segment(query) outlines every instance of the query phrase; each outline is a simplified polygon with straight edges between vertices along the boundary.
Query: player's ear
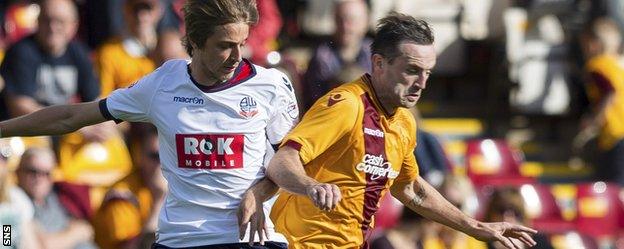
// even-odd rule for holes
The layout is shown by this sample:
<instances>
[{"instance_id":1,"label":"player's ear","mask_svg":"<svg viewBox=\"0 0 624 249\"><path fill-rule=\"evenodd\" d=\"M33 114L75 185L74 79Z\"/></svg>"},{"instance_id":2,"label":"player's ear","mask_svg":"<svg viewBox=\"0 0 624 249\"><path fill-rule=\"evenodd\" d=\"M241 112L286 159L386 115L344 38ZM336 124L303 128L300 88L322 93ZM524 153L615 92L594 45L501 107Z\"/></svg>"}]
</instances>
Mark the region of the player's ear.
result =
<instances>
[{"instance_id":1,"label":"player's ear","mask_svg":"<svg viewBox=\"0 0 624 249\"><path fill-rule=\"evenodd\" d=\"M384 58L382 55L378 54L373 54L372 59L373 66L375 69L379 69L379 70L383 69L384 65Z\"/></svg>"}]
</instances>

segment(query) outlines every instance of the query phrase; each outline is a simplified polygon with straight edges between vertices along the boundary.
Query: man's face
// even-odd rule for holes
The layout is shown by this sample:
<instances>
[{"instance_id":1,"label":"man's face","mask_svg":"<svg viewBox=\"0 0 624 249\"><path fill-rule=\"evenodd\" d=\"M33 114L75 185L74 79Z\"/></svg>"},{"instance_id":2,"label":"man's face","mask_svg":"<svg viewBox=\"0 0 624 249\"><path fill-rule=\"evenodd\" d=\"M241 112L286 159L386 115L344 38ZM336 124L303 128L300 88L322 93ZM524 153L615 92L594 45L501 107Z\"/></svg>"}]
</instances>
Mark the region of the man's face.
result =
<instances>
[{"instance_id":1,"label":"man's face","mask_svg":"<svg viewBox=\"0 0 624 249\"><path fill-rule=\"evenodd\" d=\"M409 42L401 42L399 46L400 55L391 61L378 54L374 55L373 61L374 71L379 76L380 82L375 86L376 92L380 99L384 107L394 109L398 107L410 108L415 106L426 86L427 80L436 62L436 54L434 49L434 45L419 45Z\"/></svg>"},{"instance_id":2,"label":"man's face","mask_svg":"<svg viewBox=\"0 0 624 249\"><path fill-rule=\"evenodd\" d=\"M158 23L162 15L162 10L160 6L159 1L152 1L146 0L140 1L136 0L134 1L130 1L125 4L125 19L127 22L128 27L133 34L138 35L147 32L151 32L155 30Z\"/></svg>"},{"instance_id":3,"label":"man's face","mask_svg":"<svg viewBox=\"0 0 624 249\"><path fill-rule=\"evenodd\" d=\"M55 166L54 163L54 158L46 156L33 156L29 158L21 166L17 171L18 183L21 188L34 200L43 200L50 192L52 188L52 184L51 173Z\"/></svg>"},{"instance_id":4,"label":"man's face","mask_svg":"<svg viewBox=\"0 0 624 249\"><path fill-rule=\"evenodd\" d=\"M335 18L336 30L335 34L337 41L341 45L358 44L364 37L366 33L368 25L368 11L364 2L357 0L355 1L347 1L337 5L335 12Z\"/></svg>"},{"instance_id":5,"label":"man's face","mask_svg":"<svg viewBox=\"0 0 624 249\"><path fill-rule=\"evenodd\" d=\"M228 80L233 76L235 70L242 59L242 50L247 38L249 34L249 25L245 23L240 22L238 23L231 23L219 26L215 30L214 34L208 38L201 48L193 46L193 61L200 64L203 72L210 81L214 80L221 82Z\"/></svg>"},{"instance_id":6,"label":"man's face","mask_svg":"<svg viewBox=\"0 0 624 249\"><path fill-rule=\"evenodd\" d=\"M76 33L78 23L75 8L70 1L64 0L51 0L42 2L42 6L38 21L38 30L36 36L41 46L43 46L46 51L52 54L57 55L65 50L67 45L73 38Z\"/></svg>"}]
</instances>

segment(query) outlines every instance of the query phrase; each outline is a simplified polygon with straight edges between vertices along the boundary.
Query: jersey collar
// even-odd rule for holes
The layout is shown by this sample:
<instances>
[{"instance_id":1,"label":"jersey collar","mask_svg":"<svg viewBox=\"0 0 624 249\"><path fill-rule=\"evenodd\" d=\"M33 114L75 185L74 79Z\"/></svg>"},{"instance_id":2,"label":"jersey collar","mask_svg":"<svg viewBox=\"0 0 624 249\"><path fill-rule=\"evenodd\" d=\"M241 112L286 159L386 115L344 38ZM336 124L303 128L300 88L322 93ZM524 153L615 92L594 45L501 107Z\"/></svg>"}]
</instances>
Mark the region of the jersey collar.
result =
<instances>
[{"instance_id":1,"label":"jersey collar","mask_svg":"<svg viewBox=\"0 0 624 249\"><path fill-rule=\"evenodd\" d=\"M207 86L199 84L192 76L191 71L190 64L187 64L187 72L192 82L196 86L202 91L206 93L218 92L232 87L244 82L250 79L256 75L256 70L254 66L247 59L243 59L239 64L234 73L233 77L224 83Z\"/></svg>"},{"instance_id":2,"label":"jersey collar","mask_svg":"<svg viewBox=\"0 0 624 249\"><path fill-rule=\"evenodd\" d=\"M364 82L368 89L368 92L370 92L372 101L377 110L381 110L382 113L387 117L391 117L394 115L389 114L381 104L375 91L375 88L373 87L370 74L366 73L361 78L363 82Z\"/></svg>"}]
</instances>

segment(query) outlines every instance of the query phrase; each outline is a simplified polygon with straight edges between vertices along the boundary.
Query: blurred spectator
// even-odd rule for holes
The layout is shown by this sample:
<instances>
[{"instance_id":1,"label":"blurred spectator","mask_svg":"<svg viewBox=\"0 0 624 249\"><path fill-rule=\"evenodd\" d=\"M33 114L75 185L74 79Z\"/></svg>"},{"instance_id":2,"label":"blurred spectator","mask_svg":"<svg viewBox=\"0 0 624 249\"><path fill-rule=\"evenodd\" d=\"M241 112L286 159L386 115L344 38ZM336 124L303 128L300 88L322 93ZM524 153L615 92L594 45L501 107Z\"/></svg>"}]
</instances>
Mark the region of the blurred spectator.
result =
<instances>
[{"instance_id":1,"label":"blurred spectator","mask_svg":"<svg viewBox=\"0 0 624 249\"><path fill-rule=\"evenodd\" d=\"M512 222L516 224L527 224L525 205L524 199L517 188L507 187L508 188L495 189L485 207L485 212L484 221L489 222L499 222L503 221L508 222ZM547 237L539 233L533 236L534 240L538 243L533 248L537 249L541 248L546 249L551 249L553 248ZM494 249L505 248L505 246L497 242L488 242L487 245L489 249ZM520 248L527 248L519 241L513 241L514 244Z\"/></svg>"},{"instance_id":2,"label":"blurred spectator","mask_svg":"<svg viewBox=\"0 0 624 249\"><path fill-rule=\"evenodd\" d=\"M440 224L430 221L424 222L427 227L423 236L423 248L432 249L442 249L446 248L451 249L486 249L486 244L478 240L463 233ZM440 193L451 203L461 210L466 211L469 209L470 200L474 200L476 197L473 187L467 177L449 174L447 174L444 179L439 188Z\"/></svg>"},{"instance_id":3,"label":"blurred spectator","mask_svg":"<svg viewBox=\"0 0 624 249\"><path fill-rule=\"evenodd\" d=\"M404 207L398 226L388 230L381 236L372 242L371 249L386 249L399 248L404 249L415 248L438 249L486 249L486 244L458 231L452 229L440 224L424 219L419 215ZM460 209L464 209L470 198L476 196L469 181L466 177L462 177L451 175L447 175L439 189L441 194L450 202Z\"/></svg>"},{"instance_id":4,"label":"blurred spectator","mask_svg":"<svg viewBox=\"0 0 624 249\"><path fill-rule=\"evenodd\" d=\"M372 241L370 245L370 249L401 249L424 248L422 242L422 238L424 231L427 227L425 225L425 220L422 216L407 208L403 208L398 224L393 228L387 230L379 237Z\"/></svg>"},{"instance_id":5,"label":"blurred spectator","mask_svg":"<svg viewBox=\"0 0 624 249\"><path fill-rule=\"evenodd\" d=\"M103 44L97 51L96 65L99 73L101 84L101 96L106 97L115 89L129 86L141 77L154 70L155 67L154 62L147 56L156 48L158 38L156 29L163 12L161 4L159 0L126 0L123 6L123 12L125 17L127 30L122 36L113 38Z\"/></svg>"},{"instance_id":6,"label":"blurred spectator","mask_svg":"<svg viewBox=\"0 0 624 249\"><path fill-rule=\"evenodd\" d=\"M298 14L299 23L299 27L304 34L315 37L331 35L335 29L335 22L332 20L336 18L332 14L334 11L335 5L334 3L342 0L338 0L334 1L300 1L305 3Z\"/></svg>"},{"instance_id":7,"label":"blurred spectator","mask_svg":"<svg viewBox=\"0 0 624 249\"><path fill-rule=\"evenodd\" d=\"M366 4L363 0L341 0L336 3L335 8L335 16L336 30L331 41L324 42L317 47L313 53L312 57L308 64L308 69L304 76L304 99L305 109L309 108L317 99L342 82L337 81L337 77L342 69L350 65L355 65L361 67L365 72L370 72L371 55L370 48L371 40L365 37L368 25L368 10Z\"/></svg>"},{"instance_id":8,"label":"blurred spectator","mask_svg":"<svg viewBox=\"0 0 624 249\"><path fill-rule=\"evenodd\" d=\"M161 173L158 149L158 135L154 126L148 125L143 130L140 147L140 154L133 172L129 175L113 185L112 189L107 193L105 199L97 213L94 222L96 230L96 240L101 249L134 248L148 248L154 241L159 211L162 204L166 190L166 183Z\"/></svg>"},{"instance_id":9,"label":"blurred spectator","mask_svg":"<svg viewBox=\"0 0 624 249\"><path fill-rule=\"evenodd\" d=\"M598 143L603 159L600 163L597 172L601 180L615 181L622 186L624 182L624 68L619 60L619 50L621 46L621 34L616 23L612 20L600 18L591 23L582 34L581 40L584 53L587 59L585 70L589 79L586 85L587 93L592 105L590 111L581 124L581 131L577 137L575 146L580 148L592 133L599 133Z\"/></svg>"},{"instance_id":10,"label":"blurred spectator","mask_svg":"<svg viewBox=\"0 0 624 249\"><path fill-rule=\"evenodd\" d=\"M0 225L11 225L11 245L3 248L41 248L39 239L34 232L34 227L33 220L34 212L32 204L27 195L19 188L13 185L9 179L12 172L7 164L7 159L12 153L7 140L0 141Z\"/></svg>"},{"instance_id":11,"label":"blurred spectator","mask_svg":"<svg viewBox=\"0 0 624 249\"><path fill-rule=\"evenodd\" d=\"M182 36L178 30L169 29L160 33L158 37L158 42L156 46L155 50L153 54L153 61L160 65L168 60L175 59L190 59L189 55L187 54L185 49L182 45L181 40Z\"/></svg>"},{"instance_id":12,"label":"blurred spectator","mask_svg":"<svg viewBox=\"0 0 624 249\"><path fill-rule=\"evenodd\" d=\"M258 23L251 27L248 39L245 46L244 57L250 58L255 63L262 66L267 66L267 55L271 50L275 50L276 44L276 39L280 32L282 25L282 21L280 13L275 0L256 0L259 17Z\"/></svg>"},{"instance_id":13,"label":"blurred spectator","mask_svg":"<svg viewBox=\"0 0 624 249\"><path fill-rule=\"evenodd\" d=\"M72 41L78 25L76 8L71 0L43 0L41 4L41 12L39 16L39 29L35 34L24 39L10 47L0 69L0 73L5 80L8 94L6 99L11 116L18 116L36 111L44 106L63 104L79 101L91 101L97 98L99 94L99 88L87 50L83 45L76 41Z\"/></svg>"},{"instance_id":14,"label":"blurred spectator","mask_svg":"<svg viewBox=\"0 0 624 249\"><path fill-rule=\"evenodd\" d=\"M86 217L74 217L70 208L77 205L67 206L70 205L62 200L69 200L63 197L61 193L54 186L51 174L56 167L55 163L56 159L52 151L46 148L30 148L25 151L22 156L17 169L17 173L18 185L27 193L34 205L34 210L35 224L37 224L37 230L44 245L54 245L55 248L75 248L77 249L96 248L93 242L93 229ZM72 196L72 204L77 204L76 202L81 199ZM81 204L89 209L88 199L82 198L88 202Z\"/></svg>"},{"instance_id":15,"label":"blurred spectator","mask_svg":"<svg viewBox=\"0 0 624 249\"><path fill-rule=\"evenodd\" d=\"M417 145L414 152L419 168L419 174L434 186L440 186L446 174L452 169L451 164L443 148L435 135L427 131L423 128L422 119L416 106L410 109L416 121L418 129L417 130Z\"/></svg>"},{"instance_id":16,"label":"blurred spectator","mask_svg":"<svg viewBox=\"0 0 624 249\"><path fill-rule=\"evenodd\" d=\"M78 26L77 12L76 7L71 0L44 0L40 2L41 10L38 20L39 28L35 34L25 38L11 46L7 52L7 56L0 67L0 75L4 78L6 86L6 93L3 97L10 116L19 116L33 112L46 106L64 104L76 102L85 102L94 100L99 96L100 90L87 49L82 43L73 40ZM83 128L79 131L88 141L101 141L106 139L110 134L105 124Z\"/></svg>"},{"instance_id":17,"label":"blurred spectator","mask_svg":"<svg viewBox=\"0 0 624 249\"><path fill-rule=\"evenodd\" d=\"M517 5L529 4L529 8L518 6L507 8L504 13L503 20L506 31L506 56L509 63L509 78L512 82L517 84L510 92L510 106L524 114L536 114L555 115L566 114L570 110L571 94L570 89L571 73L568 62L570 43L566 38L564 26L557 14L568 10L567 1L516 1Z\"/></svg>"},{"instance_id":18,"label":"blurred spectator","mask_svg":"<svg viewBox=\"0 0 624 249\"><path fill-rule=\"evenodd\" d=\"M82 0L75 1L79 6L81 21L81 25L79 35L82 40L88 43L90 48L97 48L112 37L122 36L127 28L124 11L123 11L126 0L108 0L104 1ZM180 10L183 4L187 0L159 0L162 7L162 18L159 20L157 29L159 33L165 30L172 29L179 29L183 32L183 22Z\"/></svg>"}]
</instances>

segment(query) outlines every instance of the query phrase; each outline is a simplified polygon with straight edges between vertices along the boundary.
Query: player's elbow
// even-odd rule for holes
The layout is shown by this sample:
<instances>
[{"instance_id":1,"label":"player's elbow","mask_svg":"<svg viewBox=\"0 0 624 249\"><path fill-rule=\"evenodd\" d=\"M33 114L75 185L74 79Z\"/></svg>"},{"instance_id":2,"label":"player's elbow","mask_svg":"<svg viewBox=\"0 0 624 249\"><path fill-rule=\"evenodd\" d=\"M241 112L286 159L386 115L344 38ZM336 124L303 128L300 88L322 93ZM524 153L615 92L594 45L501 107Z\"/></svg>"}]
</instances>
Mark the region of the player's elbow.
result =
<instances>
[{"instance_id":1,"label":"player's elbow","mask_svg":"<svg viewBox=\"0 0 624 249\"><path fill-rule=\"evenodd\" d=\"M401 202L403 202L408 201L409 197L407 190L408 191L410 184L408 183L396 182L390 187L390 191L393 197L394 197Z\"/></svg>"}]
</instances>

